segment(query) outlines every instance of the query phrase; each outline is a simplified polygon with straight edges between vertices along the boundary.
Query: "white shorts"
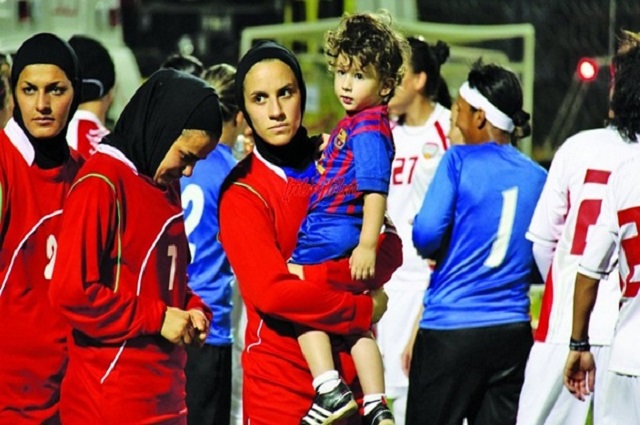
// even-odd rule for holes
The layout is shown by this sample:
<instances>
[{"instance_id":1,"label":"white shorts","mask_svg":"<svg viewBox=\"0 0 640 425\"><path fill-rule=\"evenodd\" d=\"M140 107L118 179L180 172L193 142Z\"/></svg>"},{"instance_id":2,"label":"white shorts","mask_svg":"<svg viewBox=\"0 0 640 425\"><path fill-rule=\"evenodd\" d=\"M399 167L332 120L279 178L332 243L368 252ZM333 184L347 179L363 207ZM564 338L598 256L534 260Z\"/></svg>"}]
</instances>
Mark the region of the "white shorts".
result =
<instances>
[{"instance_id":1,"label":"white shorts","mask_svg":"<svg viewBox=\"0 0 640 425\"><path fill-rule=\"evenodd\" d=\"M246 311L239 294L237 281L234 281L234 286L232 320L232 326L234 342L232 348L232 387L231 402L230 425L243 425L242 406L242 372L241 357L244 346L244 339L247 322Z\"/></svg>"},{"instance_id":2,"label":"white shorts","mask_svg":"<svg viewBox=\"0 0 640 425\"><path fill-rule=\"evenodd\" d=\"M540 342L535 342L531 350L526 367L524 384L520 396L517 420L517 425L584 425L592 402L592 395L584 401L579 401L564 387L563 380L564 368L569 351L568 344L556 344ZM592 346L592 351L596 364L596 382L593 397L595 397L594 406L601 406L603 392L602 387L605 370L607 369L610 346Z\"/></svg>"},{"instance_id":3,"label":"white shorts","mask_svg":"<svg viewBox=\"0 0 640 425\"><path fill-rule=\"evenodd\" d=\"M604 374L604 381L602 386L603 396L603 403L598 410L594 411L594 425L603 425L640 424L640 390L640 377L634 376L621 375L612 371L606 370Z\"/></svg>"},{"instance_id":4,"label":"white shorts","mask_svg":"<svg viewBox=\"0 0 640 425\"><path fill-rule=\"evenodd\" d=\"M395 425L405 425L406 419L406 411L408 391L405 395L398 396L392 399L391 408L394 417Z\"/></svg>"},{"instance_id":5,"label":"white shorts","mask_svg":"<svg viewBox=\"0 0 640 425\"><path fill-rule=\"evenodd\" d=\"M392 399L405 397L408 390L408 378L401 369L401 355L411 335L416 318L423 303L424 287L416 284L417 289L398 289L385 287L385 291L389 297L387 310L377 325L377 340L382 355L385 371L385 386L387 396Z\"/></svg>"}]
</instances>

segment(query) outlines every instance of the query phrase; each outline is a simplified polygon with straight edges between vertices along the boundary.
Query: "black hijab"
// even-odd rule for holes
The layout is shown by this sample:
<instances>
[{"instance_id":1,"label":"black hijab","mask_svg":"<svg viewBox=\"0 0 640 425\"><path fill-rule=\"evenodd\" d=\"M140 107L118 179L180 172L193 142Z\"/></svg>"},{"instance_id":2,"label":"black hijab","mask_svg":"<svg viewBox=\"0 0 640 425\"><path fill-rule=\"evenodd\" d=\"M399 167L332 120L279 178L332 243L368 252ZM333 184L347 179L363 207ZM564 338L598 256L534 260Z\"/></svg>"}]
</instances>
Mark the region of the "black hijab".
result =
<instances>
[{"instance_id":1,"label":"black hijab","mask_svg":"<svg viewBox=\"0 0 640 425\"><path fill-rule=\"evenodd\" d=\"M155 72L136 92L124 109L117 122L113 132L103 138L102 143L116 147L135 165L139 173L153 178L160 164L173 144L184 129L195 129L208 131L219 138L222 130L222 122L218 99L215 90L202 80L183 72L170 69L164 69Z\"/></svg>"},{"instance_id":2,"label":"black hijab","mask_svg":"<svg viewBox=\"0 0 640 425\"><path fill-rule=\"evenodd\" d=\"M69 156L69 150L66 139L67 129L69 122L77 110L81 97L82 79L78 62L74 51L67 42L50 33L39 33L25 41L18 50L14 59L11 71L11 84L15 105L13 115L14 119L24 132L35 150L35 157L34 162L41 168L48 169L62 165ZM45 64L55 65L63 71L73 86L74 94L67 121L61 131L56 135L47 139L39 139L30 134L25 125L16 95L16 88L20 74L28 65Z\"/></svg>"},{"instance_id":3,"label":"black hijab","mask_svg":"<svg viewBox=\"0 0 640 425\"><path fill-rule=\"evenodd\" d=\"M297 132L289 143L283 146L274 146L266 142L257 134L246 109L244 98L244 81L249 70L257 63L267 59L278 59L290 67L296 77L301 95L301 114L304 115L306 100L306 88L300 66L294 55L287 49L271 41L264 41L253 46L242 58L237 66L236 79L236 96L239 107L243 113L247 124L252 128L255 147L263 158L277 166L285 166L300 169L306 167L314 158L316 146L308 137L306 129L301 125Z\"/></svg>"}]
</instances>

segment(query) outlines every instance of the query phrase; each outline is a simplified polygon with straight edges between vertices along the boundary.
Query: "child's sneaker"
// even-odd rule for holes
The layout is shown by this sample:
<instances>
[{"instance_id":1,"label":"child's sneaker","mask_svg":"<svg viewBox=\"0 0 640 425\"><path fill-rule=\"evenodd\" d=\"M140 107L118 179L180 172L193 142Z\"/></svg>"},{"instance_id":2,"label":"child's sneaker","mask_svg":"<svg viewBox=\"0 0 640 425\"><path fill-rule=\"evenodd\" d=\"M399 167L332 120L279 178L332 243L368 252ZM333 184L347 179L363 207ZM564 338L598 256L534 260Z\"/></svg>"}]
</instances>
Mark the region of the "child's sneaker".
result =
<instances>
[{"instance_id":1,"label":"child's sneaker","mask_svg":"<svg viewBox=\"0 0 640 425\"><path fill-rule=\"evenodd\" d=\"M368 414L364 415L363 422L364 425L395 425L394 417L392 413L388 407L385 400L383 400L374 407Z\"/></svg>"},{"instance_id":2,"label":"child's sneaker","mask_svg":"<svg viewBox=\"0 0 640 425\"><path fill-rule=\"evenodd\" d=\"M356 411L357 406L352 393L349 388L344 382L340 381L339 385L328 393L316 393L312 404L308 411L301 421L300 425L326 425L331 424L340 419L346 418Z\"/></svg>"}]
</instances>

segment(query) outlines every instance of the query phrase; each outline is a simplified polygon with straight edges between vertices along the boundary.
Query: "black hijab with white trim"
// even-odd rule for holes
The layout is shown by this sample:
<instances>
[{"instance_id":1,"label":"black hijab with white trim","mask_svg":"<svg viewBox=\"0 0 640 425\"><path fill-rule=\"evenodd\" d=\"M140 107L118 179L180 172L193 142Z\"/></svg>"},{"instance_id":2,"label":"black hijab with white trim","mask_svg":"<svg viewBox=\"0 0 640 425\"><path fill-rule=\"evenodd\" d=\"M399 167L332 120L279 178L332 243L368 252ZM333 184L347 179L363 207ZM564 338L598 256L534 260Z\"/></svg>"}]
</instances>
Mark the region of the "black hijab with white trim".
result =
<instances>
[{"instance_id":1,"label":"black hijab with white trim","mask_svg":"<svg viewBox=\"0 0 640 425\"><path fill-rule=\"evenodd\" d=\"M170 69L162 69L154 73L136 92L124 109L118 120L112 133L104 137L101 142L119 149L135 166L139 173L153 178L160 164L172 145L185 129L204 130L219 138L222 130L222 121L218 98L214 89L204 81L187 73Z\"/></svg>"},{"instance_id":2,"label":"black hijab with white trim","mask_svg":"<svg viewBox=\"0 0 640 425\"><path fill-rule=\"evenodd\" d=\"M39 33L30 38L23 43L16 53L11 70L11 84L15 105L13 115L14 119L24 132L35 150L34 163L41 168L48 169L60 166L69 158L69 149L66 139L66 135L69 122L77 110L81 97L82 79L77 58L73 50L67 42L53 34L47 33ZM73 86L74 96L66 123L58 134L48 139L37 138L30 134L25 125L16 95L16 88L21 72L28 66L38 64L55 65L63 71Z\"/></svg>"},{"instance_id":3,"label":"black hijab with white trim","mask_svg":"<svg viewBox=\"0 0 640 425\"><path fill-rule=\"evenodd\" d=\"M294 55L286 48L272 41L264 41L253 46L242 58L237 66L236 79L236 99L248 125L252 128L255 147L263 158L275 165L300 169L305 168L314 158L316 150L316 145L308 136L306 128L301 125L297 132L288 144L281 146L273 146L262 139L256 132L245 106L244 97L244 81L248 72L256 63L270 59L277 59L289 66L296 78L301 95L301 113L303 117L306 100L306 87L300 66Z\"/></svg>"}]
</instances>

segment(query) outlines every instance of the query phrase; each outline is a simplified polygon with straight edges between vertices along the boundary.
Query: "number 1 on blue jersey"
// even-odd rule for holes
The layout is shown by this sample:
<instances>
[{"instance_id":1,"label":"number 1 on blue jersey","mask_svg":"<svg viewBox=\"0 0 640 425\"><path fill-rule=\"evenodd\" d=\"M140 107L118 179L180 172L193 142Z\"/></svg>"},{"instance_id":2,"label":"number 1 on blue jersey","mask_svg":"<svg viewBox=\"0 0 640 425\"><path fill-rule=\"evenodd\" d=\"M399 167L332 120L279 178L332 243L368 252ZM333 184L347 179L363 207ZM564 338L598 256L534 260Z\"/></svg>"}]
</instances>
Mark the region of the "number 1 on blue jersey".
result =
<instances>
[{"instance_id":1,"label":"number 1 on blue jersey","mask_svg":"<svg viewBox=\"0 0 640 425\"><path fill-rule=\"evenodd\" d=\"M511 237L515 216L518 194L518 187L513 187L502 192L503 201L502 206L500 220L495 241L493 243L489 257L485 260L484 265L493 268L497 267L502 263L507 252L509 242Z\"/></svg>"}]
</instances>

